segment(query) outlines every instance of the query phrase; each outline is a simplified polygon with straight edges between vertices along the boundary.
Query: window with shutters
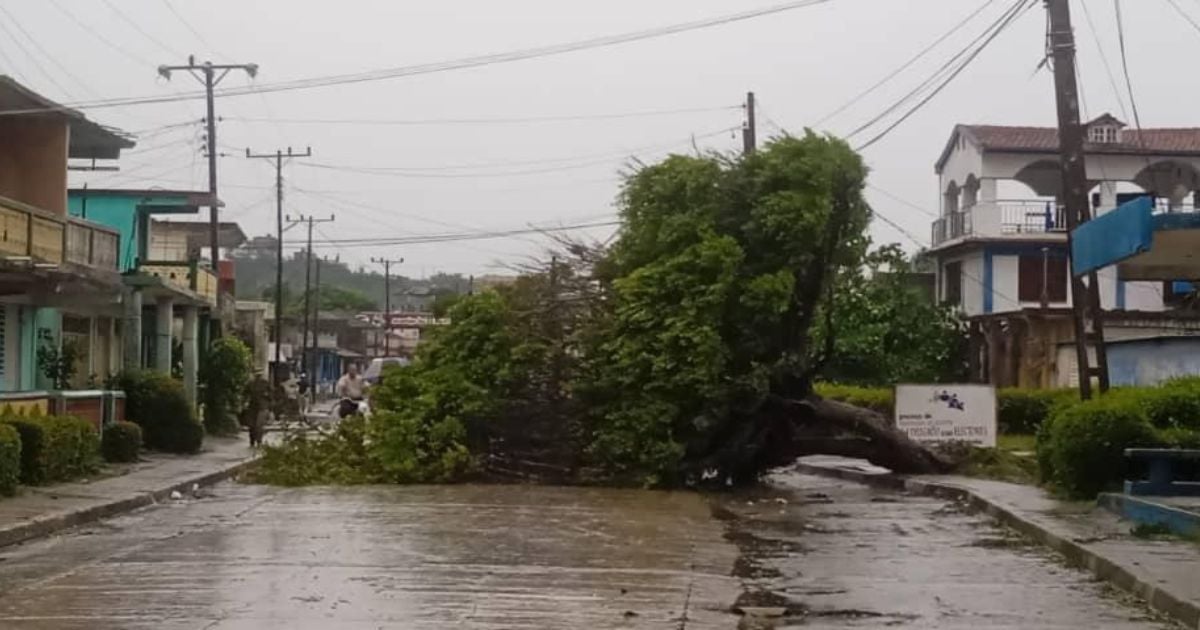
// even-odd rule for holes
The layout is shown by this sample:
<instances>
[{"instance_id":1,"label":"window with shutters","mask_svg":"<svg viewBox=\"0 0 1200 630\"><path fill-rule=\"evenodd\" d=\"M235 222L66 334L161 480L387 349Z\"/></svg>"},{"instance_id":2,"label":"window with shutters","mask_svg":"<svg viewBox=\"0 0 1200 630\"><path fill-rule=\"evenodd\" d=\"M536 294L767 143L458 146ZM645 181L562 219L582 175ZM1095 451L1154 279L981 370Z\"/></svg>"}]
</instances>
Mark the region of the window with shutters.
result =
<instances>
[{"instance_id":1,"label":"window with shutters","mask_svg":"<svg viewBox=\"0 0 1200 630\"><path fill-rule=\"evenodd\" d=\"M1062 303L1067 301L1068 272L1066 257L1045 256L1039 255L1023 255L1019 257L1018 298L1020 302L1040 302L1043 297L1043 285L1045 285L1047 301L1051 303Z\"/></svg>"}]
</instances>

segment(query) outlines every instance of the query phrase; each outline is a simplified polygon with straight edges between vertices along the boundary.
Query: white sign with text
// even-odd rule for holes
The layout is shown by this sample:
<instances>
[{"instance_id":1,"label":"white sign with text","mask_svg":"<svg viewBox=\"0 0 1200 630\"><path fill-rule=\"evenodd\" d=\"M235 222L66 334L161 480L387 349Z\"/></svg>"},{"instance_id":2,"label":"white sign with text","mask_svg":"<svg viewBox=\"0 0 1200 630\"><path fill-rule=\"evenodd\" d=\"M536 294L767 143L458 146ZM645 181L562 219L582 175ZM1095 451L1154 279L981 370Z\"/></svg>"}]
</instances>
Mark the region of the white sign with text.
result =
<instances>
[{"instance_id":1,"label":"white sign with text","mask_svg":"<svg viewBox=\"0 0 1200 630\"><path fill-rule=\"evenodd\" d=\"M948 442L964 442L983 447L995 447L997 436L996 390L990 385L922 385L905 384L895 386L895 418L897 427L914 440L925 443Z\"/></svg>"}]
</instances>

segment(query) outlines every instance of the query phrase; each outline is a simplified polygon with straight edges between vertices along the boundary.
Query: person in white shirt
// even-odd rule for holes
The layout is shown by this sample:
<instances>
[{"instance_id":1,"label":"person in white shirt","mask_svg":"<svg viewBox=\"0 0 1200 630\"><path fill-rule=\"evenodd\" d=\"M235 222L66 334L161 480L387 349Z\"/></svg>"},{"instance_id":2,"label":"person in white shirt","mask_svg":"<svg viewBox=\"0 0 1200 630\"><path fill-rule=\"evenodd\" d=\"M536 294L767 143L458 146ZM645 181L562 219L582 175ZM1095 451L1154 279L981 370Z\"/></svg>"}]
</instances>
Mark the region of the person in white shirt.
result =
<instances>
[{"instance_id":1,"label":"person in white shirt","mask_svg":"<svg viewBox=\"0 0 1200 630\"><path fill-rule=\"evenodd\" d=\"M340 419L357 412L359 402L363 400L367 385L364 380L358 373L357 365L351 363L348 367L346 373L341 376L336 384L335 391L342 400L339 404L338 414Z\"/></svg>"}]
</instances>

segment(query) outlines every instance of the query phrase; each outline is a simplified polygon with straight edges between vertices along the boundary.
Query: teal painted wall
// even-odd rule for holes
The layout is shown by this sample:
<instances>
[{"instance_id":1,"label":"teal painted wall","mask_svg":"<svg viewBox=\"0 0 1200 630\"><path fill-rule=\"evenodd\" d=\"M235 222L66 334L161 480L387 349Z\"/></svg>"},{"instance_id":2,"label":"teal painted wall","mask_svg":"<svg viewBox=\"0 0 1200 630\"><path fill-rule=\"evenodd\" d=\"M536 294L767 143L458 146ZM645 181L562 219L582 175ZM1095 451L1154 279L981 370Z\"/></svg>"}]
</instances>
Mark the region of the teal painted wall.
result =
<instances>
[{"instance_id":1,"label":"teal painted wall","mask_svg":"<svg viewBox=\"0 0 1200 630\"><path fill-rule=\"evenodd\" d=\"M120 232L120 247L118 265L122 272L134 269L138 252L138 239L142 237L139 232L137 207L142 204L186 206L186 197L165 195L160 197L149 197L140 194L114 195L109 193L88 195L86 203L86 216L84 216L83 190L70 190L68 198L68 211L70 216L82 218L110 227Z\"/></svg>"}]
</instances>

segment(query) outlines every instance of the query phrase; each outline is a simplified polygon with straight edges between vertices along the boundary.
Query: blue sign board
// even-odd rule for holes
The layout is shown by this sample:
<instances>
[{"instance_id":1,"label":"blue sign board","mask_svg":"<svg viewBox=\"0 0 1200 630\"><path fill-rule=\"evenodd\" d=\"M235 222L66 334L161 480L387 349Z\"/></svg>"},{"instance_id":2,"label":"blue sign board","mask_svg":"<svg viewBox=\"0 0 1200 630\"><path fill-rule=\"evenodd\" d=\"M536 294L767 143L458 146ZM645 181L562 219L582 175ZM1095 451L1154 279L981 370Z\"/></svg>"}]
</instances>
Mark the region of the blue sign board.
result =
<instances>
[{"instance_id":1,"label":"blue sign board","mask_svg":"<svg viewBox=\"0 0 1200 630\"><path fill-rule=\"evenodd\" d=\"M1071 240L1073 273L1078 276L1115 264L1149 250L1153 243L1154 226L1152 218L1153 200L1147 196L1130 201L1113 210L1083 224L1073 231Z\"/></svg>"}]
</instances>

